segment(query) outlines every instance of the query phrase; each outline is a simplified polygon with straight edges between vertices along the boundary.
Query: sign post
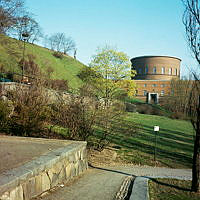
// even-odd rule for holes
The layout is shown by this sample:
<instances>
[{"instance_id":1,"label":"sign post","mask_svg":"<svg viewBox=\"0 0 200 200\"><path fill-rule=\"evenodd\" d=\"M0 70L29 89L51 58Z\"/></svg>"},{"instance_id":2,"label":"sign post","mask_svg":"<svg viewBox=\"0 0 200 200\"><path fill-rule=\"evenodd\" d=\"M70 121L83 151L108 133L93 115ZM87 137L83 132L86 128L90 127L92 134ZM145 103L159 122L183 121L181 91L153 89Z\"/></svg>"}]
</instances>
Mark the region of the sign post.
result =
<instances>
[{"instance_id":1,"label":"sign post","mask_svg":"<svg viewBox=\"0 0 200 200\"><path fill-rule=\"evenodd\" d=\"M157 141L157 134L159 131L159 126L154 126L155 137L155 141L154 152L154 161L156 164L156 155Z\"/></svg>"}]
</instances>

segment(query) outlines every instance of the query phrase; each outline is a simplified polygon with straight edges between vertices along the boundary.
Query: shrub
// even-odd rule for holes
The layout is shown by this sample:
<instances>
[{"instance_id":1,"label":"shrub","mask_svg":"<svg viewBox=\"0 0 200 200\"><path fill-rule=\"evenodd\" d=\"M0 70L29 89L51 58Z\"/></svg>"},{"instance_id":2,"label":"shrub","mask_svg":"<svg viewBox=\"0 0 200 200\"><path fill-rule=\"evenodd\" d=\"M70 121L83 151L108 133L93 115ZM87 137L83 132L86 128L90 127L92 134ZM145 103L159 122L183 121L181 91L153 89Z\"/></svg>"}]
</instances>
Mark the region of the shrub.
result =
<instances>
[{"instance_id":1,"label":"shrub","mask_svg":"<svg viewBox=\"0 0 200 200\"><path fill-rule=\"evenodd\" d=\"M93 135L93 128L95 117L94 118L95 112L87 105L92 105L87 103L84 99L84 97L80 97L78 98L71 96L71 99L67 101L62 100L53 106L54 114L52 118L52 124L61 126L65 128L66 128L66 135L68 139L77 140L87 140L89 136Z\"/></svg>"},{"instance_id":2,"label":"shrub","mask_svg":"<svg viewBox=\"0 0 200 200\"><path fill-rule=\"evenodd\" d=\"M0 100L0 131L6 132L8 131L8 127L9 125L8 126L9 117L11 113L11 106L10 106L8 101Z\"/></svg>"},{"instance_id":3,"label":"shrub","mask_svg":"<svg viewBox=\"0 0 200 200\"><path fill-rule=\"evenodd\" d=\"M32 133L40 135L40 133L44 128L45 123L48 121L50 114L50 110L48 106L48 99L47 92L44 92L44 89L39 83L35 82L35 84L30 86L24 87L26 86L21 86L17 87L15 91L10 92L9 97L12 100L14 108L14 112L9 121L9 132L13 134L13 135L24 136L31 136L34 134Z\"/></svg>"},{"instance_id":4,"label":"shrub","mask_svg":"<svg viewBox=\"0 0 200 200\"><path fill-rule=\"evenodd\" d=\"M59 52L54 52L53 55L55 57L61 59L63 58L63 53Z\"/></svg>"}]
</instances>

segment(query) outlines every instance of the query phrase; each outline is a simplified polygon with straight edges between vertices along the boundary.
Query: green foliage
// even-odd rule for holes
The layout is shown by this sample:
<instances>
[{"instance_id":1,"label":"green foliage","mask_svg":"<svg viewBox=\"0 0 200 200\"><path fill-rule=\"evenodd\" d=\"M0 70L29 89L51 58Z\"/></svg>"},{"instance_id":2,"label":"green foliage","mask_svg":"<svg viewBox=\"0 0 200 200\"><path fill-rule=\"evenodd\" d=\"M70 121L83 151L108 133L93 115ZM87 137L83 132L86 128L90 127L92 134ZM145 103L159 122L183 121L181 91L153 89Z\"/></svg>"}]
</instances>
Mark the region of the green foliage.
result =
<instances>
[{"instance_id":1,"label":"green foliage","mask_svg":"<svg viewBox=\"0 0 200 200\"><path fill-rule=\"evenodd\" d=\"M125 53L116 51L116 50L111 48L107 46L103 48L100 48L97 50L97 54L92 57L92 62L91 60L90 67L91 67L97 72L101 74L104 79L109 79L117 81L117 80L130 79L134 72L132 71L131 70L131 64L128 57Z\"/></svg>"},{"instance_id":2,"label":"green foliage","mask_svg":"<svg viewBox=\"0 0 200 200\"><path fill-rule=\"evenodd\" d=\"M106 99L112 99L116 97L119 93L119 88L120 88L127 92L127 94L131 95L133 94L135 90L135 86L133 80L130 84L130 80L133 75L134 77L135 71L131 70L131 64L128 57L125 53L116 51L116 50L106 46L107 47L97 49L97 54L93 56L90 65L91 69L95 71L96 74L99 74L97 78L93 76L91 76L91 80L96 79L93 82L96 88L102 93L102 97Z\"/></svg>"}]
</instances>

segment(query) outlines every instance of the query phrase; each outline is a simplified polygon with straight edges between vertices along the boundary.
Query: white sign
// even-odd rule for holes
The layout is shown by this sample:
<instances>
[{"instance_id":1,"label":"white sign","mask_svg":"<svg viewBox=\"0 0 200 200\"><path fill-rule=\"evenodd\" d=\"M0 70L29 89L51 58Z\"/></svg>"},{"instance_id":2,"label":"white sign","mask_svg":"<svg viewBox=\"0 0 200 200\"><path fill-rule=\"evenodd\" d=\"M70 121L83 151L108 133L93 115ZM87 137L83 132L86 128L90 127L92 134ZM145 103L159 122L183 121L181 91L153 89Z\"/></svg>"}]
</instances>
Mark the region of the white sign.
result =
<instances>
[{"instance_id":1,"label":"white sign","mask_svg":"<svg viewBox=\"0 0 200 200\"><path fill-rule=\"evenodd\" d=\"M154 126L154 131L159 131L159 126Z\"/></svg>"}]
</instances>

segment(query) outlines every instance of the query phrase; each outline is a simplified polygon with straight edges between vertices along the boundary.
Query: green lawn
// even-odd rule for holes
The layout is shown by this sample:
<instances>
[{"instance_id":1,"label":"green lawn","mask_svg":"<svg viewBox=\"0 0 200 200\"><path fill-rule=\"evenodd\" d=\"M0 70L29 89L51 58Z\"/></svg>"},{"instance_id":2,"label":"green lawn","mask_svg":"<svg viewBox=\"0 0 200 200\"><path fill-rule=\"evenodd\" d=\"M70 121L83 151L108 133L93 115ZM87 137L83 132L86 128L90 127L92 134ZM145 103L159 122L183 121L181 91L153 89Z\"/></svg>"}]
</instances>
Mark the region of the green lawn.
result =
<instances>
[{"instance_id":1,"label":"green lawn","mask_svg":"<svg viewBox=\"0 0 200 200\"><path fill-rule=\"evenodd\" d=\"M62 59L57 58L53 56L53 51L50 50L39 46L27 43L26 42L25 51L25 59L29 53L30 54L34 56L35 56L35 61L39 66L41 69L45 71L48 67L51 67L54 71L52 75L53 80L54 79L61 79L68 80L69 86L74 89L78 88L81 85L82 81L78 78L77 74L79 73L81 69L85 67L85 65L69 56L64 56L64 58ZM0 36L0 66L4 66L4 68L8 71L21 73L21 71L18 66L18 63L21 58L22 60L23 54L23 42L1 35Z\"/></svg>"},{"instance_id":2,"label":"green lawn","mask_svg":"<svg viewBox=\"0 0 200 200\"><path fill-rule=\"evenodd\" d=\"M153 179L149 181L149 190L150 200L199 200L200 198L200 194L193 193L190 191L191 185L191 181L187 181L172 179Z\"/></svg>"},{"instance_id":3,"label":"green lawn","mask_svg":"<svg viewBox=\"0 0 200 200\"><path fill-rule=\"evenodd\" d=\"M126 120L130 122L139 123L142 128L136 134L130 137L124 137L124 134L118 134L110 139L114 145L118 145L118 152L122 158L129 162L137 164L155 166L154 157L155 134L153 128L155 125L160 126L160 130L157 136L157 155L156 153L157 166L165 166L175 168L191 168L192 161L193 143L193 130L192 126L189 122L181 120L170 119L170 118L153 115L148 115L132 113L128 113Z\"/></svg>"}]
</instances>

